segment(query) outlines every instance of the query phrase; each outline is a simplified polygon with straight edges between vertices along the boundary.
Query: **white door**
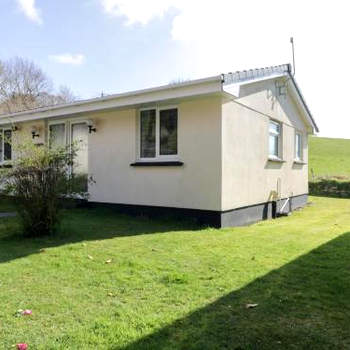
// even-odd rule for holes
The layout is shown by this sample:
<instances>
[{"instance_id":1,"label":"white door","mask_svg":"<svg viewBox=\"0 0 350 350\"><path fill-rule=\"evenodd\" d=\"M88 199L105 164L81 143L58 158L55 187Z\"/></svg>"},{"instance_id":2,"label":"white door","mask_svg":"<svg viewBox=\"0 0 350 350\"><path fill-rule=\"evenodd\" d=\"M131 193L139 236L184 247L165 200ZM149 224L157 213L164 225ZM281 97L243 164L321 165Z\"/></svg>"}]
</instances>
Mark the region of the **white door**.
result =
<instances>
[{"instance_id":1,"label":"white door","mask_svg":"<svg viewBox=\"0 0 350 350\"><path fill-rule=\"evenodd\" d=\"M88 128L86 122L79 122L77 123L71 123L71 140L74 145L78 148L73 168L73 173L77 175L88 175Z\"/></svg>"}]
</instances>

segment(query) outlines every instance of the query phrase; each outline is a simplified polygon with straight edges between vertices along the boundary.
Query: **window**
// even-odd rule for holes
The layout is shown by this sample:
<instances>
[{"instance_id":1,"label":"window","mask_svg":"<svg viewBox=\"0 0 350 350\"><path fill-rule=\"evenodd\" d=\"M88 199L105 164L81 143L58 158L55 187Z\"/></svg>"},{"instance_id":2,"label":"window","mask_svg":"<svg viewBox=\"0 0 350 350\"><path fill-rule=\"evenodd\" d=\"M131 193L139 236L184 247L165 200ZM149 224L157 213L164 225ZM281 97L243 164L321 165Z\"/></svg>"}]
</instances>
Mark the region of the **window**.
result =
<instances>
[{"instance_id":1,"label":"window","mask_svg":"<svg viewBox=\"0 0 350 350\"><path fill-rule=\"evenodd\" d=\"M12 130L10 129L0 129L0 163L7 162L5 161L10 161L12 158Z\"/></svg>"},{"instance_id":2,"label":"window","mask_svg":"<svg viewBox=\"0 0 350 350\"><path fill-rule=\"evenodd\" d=\"M4 142L4 161L7 161L12 159L12 130L8 129L9 130L4 130L4 134L3 138Z\"/></svg>"},{"instance_id":3,"label":"window","mask_svg":"<svg viewBox=\"0 0 350 350\"><path fill-rule=\"evenodd\" d=\"M140 158L156 158L158 157L163 158L176 156L178 153L178 145L177 147L178 139L178 112L177 108L163 108L161 109L153 109L141 110L140 115Z\"/></svg>"},{"instance_id":4,"label":"window","mask_svg":"<svg viewBox=\"0 0 350 350\"><path fill-rule=\"evenodd\" d=\"M301 133L297 132L296 131L295 138L295 160L300 161L302 161L302 137Z\"/></svg>"},{"instance_id":5,"label":"window","mask_svg":"<svg viewBox=\"0 0 350 350\"><path fill-rule=\"evenodd\" d=\"M147 110L141 111L140 120L140 147L141 145L140 154L141 158L152 158L156 156L156 110L152 109L153 110Z\"/></svg>"},{"instance_id":6,"label":"window","mask_svg":"<svg viewBox=\"0 0 350 350\"><path fill-rule=\"evenodd\" d=\"M281 132L281 124L277 122L271 121L270 120L269 127L269 157L272 158L280 158Z\"/></svg>"},{"instance_id":7,"label":"window","mask_svg":"<svg viewBox=\"0 0 350 350\"><path fill-rule=\"evenodd\" d=\"M160 155L177 155L177 109L169 109L167 110L161 110L159 118L160 118Z\"/></svg>"}]
</instances>

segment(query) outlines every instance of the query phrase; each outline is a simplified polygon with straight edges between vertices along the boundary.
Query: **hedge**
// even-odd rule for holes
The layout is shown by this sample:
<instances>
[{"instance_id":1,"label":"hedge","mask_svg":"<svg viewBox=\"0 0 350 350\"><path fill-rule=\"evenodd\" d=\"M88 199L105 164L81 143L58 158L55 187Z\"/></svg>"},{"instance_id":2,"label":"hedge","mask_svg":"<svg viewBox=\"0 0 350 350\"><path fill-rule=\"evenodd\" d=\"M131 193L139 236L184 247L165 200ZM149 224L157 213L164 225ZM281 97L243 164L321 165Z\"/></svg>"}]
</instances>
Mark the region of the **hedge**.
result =
<instances>
[{"instance_id":1,"label":"hedge","mask_svg":"<svg viewBox=\"0 0 350 350\"><path fill-rule=\"evenodd\" d=\"M332 179L317 179L319 180L309 182L309 195L320 195L333 197L350 198L350 181L339 181Z\"/></svg>"}]
</instances>

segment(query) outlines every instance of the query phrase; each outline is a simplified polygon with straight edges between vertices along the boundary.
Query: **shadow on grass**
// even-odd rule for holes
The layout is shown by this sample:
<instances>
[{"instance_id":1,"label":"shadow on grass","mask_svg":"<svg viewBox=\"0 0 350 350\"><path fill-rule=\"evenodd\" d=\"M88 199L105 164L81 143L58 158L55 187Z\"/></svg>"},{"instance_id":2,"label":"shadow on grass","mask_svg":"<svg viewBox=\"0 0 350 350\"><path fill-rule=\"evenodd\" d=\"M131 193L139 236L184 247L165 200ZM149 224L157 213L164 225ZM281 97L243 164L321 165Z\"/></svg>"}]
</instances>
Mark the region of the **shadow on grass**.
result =
<instances>
[{"instance_id":1,"label":"shadow on grass","mask_svg":"<svg viewBox=\"0 0 350 350\"><path fill-rule=\"evenodd\" d=\"M234 291L201 309L123 348L125 350L150 349L270 349L350 349L350 335L349 331L350 313L350 232L347 233L272 272L254 281L241 289ZM245 308L247 303L258 303L257 307L249 309ZM111 345L110 349L121 349Z\"/></svg>"},{"instance_id":2,"label":"shadow on grass","mask_svg":"<svg viewBox=\"0 0 350 350\"><path fill-rule=\"evenodd\" d=\"M27 256L33 254L39 253L41 249L84 241L109 239L111 238L146 234L163 233L171 233L172 231L195 230L202 228L193 221L180 220L176 220L168 218L156 219L141 216L137 217L116 213L112 209L104 208L95 208L73 209L65 209L62 214L63 218L57 234L39 238L29 238L22 235L18 217L6 218L0 218L0 263Z\"/></svg>"}]
</instances>

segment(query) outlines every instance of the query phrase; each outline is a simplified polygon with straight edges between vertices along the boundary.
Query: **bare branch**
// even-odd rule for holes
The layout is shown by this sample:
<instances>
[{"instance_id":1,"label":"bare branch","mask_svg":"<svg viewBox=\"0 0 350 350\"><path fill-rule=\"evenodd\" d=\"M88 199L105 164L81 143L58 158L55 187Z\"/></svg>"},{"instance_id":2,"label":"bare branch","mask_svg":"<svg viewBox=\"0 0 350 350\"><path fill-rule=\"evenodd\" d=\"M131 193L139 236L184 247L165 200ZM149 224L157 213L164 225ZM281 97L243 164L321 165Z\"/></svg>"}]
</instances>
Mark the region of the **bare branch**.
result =
<instances>
[{"instance_id":1,"label":"bare branch","mask_svg":"<svg viewBox=\"0 0 350 350\"><path fill-rule=\"evenodd\" d=\"M15 57L6 61L0 61L0 114L5 113L10 113L45 106L72 102L75 98L72 92L67 87L61 87L57 94L53 89L53 84L50 78L43 72L41 68L35 65L32 61L19 57Z\"/></svg>"}]
</instances>

